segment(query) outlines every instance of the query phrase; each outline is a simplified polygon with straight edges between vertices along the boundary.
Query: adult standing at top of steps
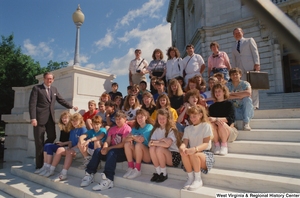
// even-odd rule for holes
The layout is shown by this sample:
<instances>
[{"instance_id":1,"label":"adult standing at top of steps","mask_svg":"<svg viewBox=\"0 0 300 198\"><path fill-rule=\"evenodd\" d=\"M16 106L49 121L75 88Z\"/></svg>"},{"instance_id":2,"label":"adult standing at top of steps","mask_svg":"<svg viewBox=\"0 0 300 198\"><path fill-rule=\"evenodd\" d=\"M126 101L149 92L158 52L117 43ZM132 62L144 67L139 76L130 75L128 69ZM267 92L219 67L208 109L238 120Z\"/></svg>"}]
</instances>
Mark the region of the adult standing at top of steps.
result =
<instances>
[{"instance_id":1,"label":"adult standing at top of steps","mask_svg":"<svg viewBox=\"0 0 300 198\"><path fill-rule=\"evenodd\" d=\"M249 71L255 71L259 72L260 70L260 64L259 55L256 42L253 38L245 38L243 37L244 33L242 29L240 28L235 28L233 32L233 35L236 41L233 45L232 50L232 68L237 67L242 70L242 80L246 81L247 79L246 75L248 70ZM252 90L251 98L252 98L254 109L258 109L259 107L259 94L258 90Z\"/></svg>"},{"instance_id":2,"label":"adult standing at top of steps","mask_svg":"<svg viewBox=\"0 0 300 198\"><path fill-rule=\"evenodd\" d=\"M58 92L56 87L52 86L52 84L54 81L54 76L52 72L48 72L43 74L44 83L37 85L33 87L30 95L29 104L29 111L30 115L31 123L34 128L34 136L36 151L36 169L42 168L43 164L43 147L45 143L53 143L56 138L54 110L55 102L56 101L65 107L69 109L74 109L76 112L78 108L73 106L63 99ZM45 142L44 137L45 131L47 134L47 139Z\"/></svg>"}]
</instances>

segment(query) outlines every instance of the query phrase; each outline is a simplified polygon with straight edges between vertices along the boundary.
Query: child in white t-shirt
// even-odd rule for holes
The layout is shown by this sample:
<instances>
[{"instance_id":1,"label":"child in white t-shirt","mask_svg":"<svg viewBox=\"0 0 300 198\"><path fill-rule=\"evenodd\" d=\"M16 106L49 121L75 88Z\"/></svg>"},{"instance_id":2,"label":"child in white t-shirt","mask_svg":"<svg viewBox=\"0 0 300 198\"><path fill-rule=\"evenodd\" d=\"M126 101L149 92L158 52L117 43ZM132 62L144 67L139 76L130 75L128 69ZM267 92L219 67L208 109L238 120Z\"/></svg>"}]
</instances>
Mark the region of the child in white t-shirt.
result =
<instances>
[{"instance_id":1,"label":"child in white t-shirt","mask_svg":"<svg viewBox=\"0 0 300 198\"><path fill-rule=\"evenodd\" d=\"M181 161L178 147L180 144L180 138L179 133L176 128L175 123L172 116L170 111L167 109L158 109L157 112L157 117L152 134L150 139L149 146L149 150L151 159L156 171L151 179L152 182L161 182L165 181L168 177L166 167L167 165L177 167Z\"/></svg>"},{"instance_id":2,"label":"child in white t-shirt","mask_svg":"<svg viewBox=\"0 0 300 198\"><path fill-rule=\"evenodd\" d=\"M205 108L199 105L190 107L187 112L192 123L192 125L187 126L184 130L184 132L182 140L183 142L180 147L179 146L182 161L188 175L188 179L183 188L190 190L195 190L203 185L201 177L201 172L207 174L214 164L214 160L213 153L209 151L211 148L211 140L213 136L212 128L207 116Z\"/></svg>"}]
</instances>

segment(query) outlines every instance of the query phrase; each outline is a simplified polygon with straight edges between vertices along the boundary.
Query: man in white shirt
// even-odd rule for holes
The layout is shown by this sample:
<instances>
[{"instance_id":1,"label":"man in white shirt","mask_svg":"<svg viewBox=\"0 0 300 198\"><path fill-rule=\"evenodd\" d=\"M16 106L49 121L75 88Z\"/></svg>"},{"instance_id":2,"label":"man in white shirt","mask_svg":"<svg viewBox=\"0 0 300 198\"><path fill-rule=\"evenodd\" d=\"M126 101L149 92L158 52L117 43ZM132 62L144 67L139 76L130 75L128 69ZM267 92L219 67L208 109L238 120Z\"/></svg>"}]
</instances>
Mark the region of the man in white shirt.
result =
<instances>
[{"instance_id":1,"label":"man in white shirt","mask_svg":"<svg viewBox=\"0 0 300 198\"><path fill-rule=\"evenodd\" d=\"M141 52L142 53L140 49L136 49L135 52L135 59L134 59L130 62L129 69L129 83L131 86L135 84L138 85L142 81L146 81L146 77L145 74L149 72L147 71L148 63L145 59L144 60L141 56Z\"/></svg>"},{"instance_id":2,"label":"man in white shirt","mask_svg":"<svg viewBox=\"0 0 300 198\"><path fill-rule=\"evenodd\" d=\"M236 41L233 45L232 50L232 68L237 67L242 70L242 75L241 79L246 81L247 79L247 71L260 71L260 64L259 55L256 42L253 38L244 38L243 35L244 34L242 29L240 28L235 28L233 32L234 37ZM259 107L259 95L258 90L252 90L252 96L251 96L253 103L254 109L258 109Z\"/></svg>"},{"instance_id":3,"label":"man in white shirt","mask_svg":"<svg viewBox=\"0 0 300 198\"><path fill-rule=\"evenodd\" d=\"M197 54L194 53L194 46L191 44L190 44L186 46L186 51L188 55L182 60L182 64L186 75L184 76L185 82L186 86L187 84L189 79L200 73L202 75L205 69L205 63L201 55Z\"/></svg>"}]
</instances>

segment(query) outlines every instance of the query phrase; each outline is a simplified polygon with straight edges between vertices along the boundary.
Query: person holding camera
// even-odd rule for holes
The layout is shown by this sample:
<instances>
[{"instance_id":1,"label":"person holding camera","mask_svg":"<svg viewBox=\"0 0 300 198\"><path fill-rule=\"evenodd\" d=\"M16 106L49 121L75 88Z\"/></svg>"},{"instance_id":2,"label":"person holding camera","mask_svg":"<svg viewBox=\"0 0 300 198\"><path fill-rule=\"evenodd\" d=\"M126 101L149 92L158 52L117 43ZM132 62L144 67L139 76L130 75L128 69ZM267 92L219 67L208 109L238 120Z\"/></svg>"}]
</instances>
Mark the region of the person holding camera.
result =
<instances>
[{"instance_id":1,"label":"person holding camera","mask_svg":"<svg viewBox=\"0 0 300 198\"><path fill-rule=\"evenodd\" d=\"M142 81L146 81L146 76L144 75L148 73L147 66L148 68L148 63L145 59L141 57L141 53L142 53L140 49L136 49L135 52L135 59L134 59L130 62L129 69L129 83L131 86L135 84L138 85Z\"/></svg>"}]
</instances>

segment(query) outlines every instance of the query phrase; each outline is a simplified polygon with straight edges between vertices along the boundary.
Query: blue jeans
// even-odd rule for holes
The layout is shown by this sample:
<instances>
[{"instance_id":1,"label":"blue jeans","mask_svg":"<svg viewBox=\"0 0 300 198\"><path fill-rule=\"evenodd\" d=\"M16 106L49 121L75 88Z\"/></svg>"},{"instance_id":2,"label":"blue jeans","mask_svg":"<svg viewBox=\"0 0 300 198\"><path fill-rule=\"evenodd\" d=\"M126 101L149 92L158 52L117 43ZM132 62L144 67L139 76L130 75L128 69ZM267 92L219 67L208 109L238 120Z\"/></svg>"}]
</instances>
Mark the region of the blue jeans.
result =
<instances>
[{"instance_id":1,"label":"blue jeans","mask_svg":"<svg viewBox=\"0 0 300 198\"><path fill-rule=\"evenodd\" d=\"M176 122L176 127L178 130L178 131L183 133L186 126L185 126L178 122Z\"/></svg>"},{"instance_id":2,"label":"blue jeans","mask_svg":"<svg viewBox=\"0 0 300 198\"><path fill-rule=\"evenodd\" d=\"M235 107L235 119L238 120L243 120L244 123L249 123L251 118L253 118L254 112L252 101L253 100L249 97L246 97L242 99L242 104L239 108Z\"/></svg>"},{"instance_id":3,"label":"blue jeans","mask_svg":"<svg viewBox=\"0 0 300 198\"><path fill-rule=\"evenodd\" d=\"M215 68L215 69L211 71L210 76L212 76L216 73L222 73L224 75L224 79L227 81L230 79L228 69L226 68Z\"/></svg>"},{"instance_id":4,"label":"blue jeans","mask_svg":"<svg viewBox=\"0 0 300 198\"><path fill-rule=\"evenodd\" d=\"M101 160L106 160L106 161L103 173L104 172L106 176L106 177L112 181L114 180L115 171L117 162L122 162L127 160L126 157L125 153L123 148L113 149L110 150L107 154L108 155L102 155L101 152L101 148L99 148L94 151L92 158L87 166L86 171L87 173L91 174L95 174L97 171L98 166Z\"/></svg>"}]
</instances>

